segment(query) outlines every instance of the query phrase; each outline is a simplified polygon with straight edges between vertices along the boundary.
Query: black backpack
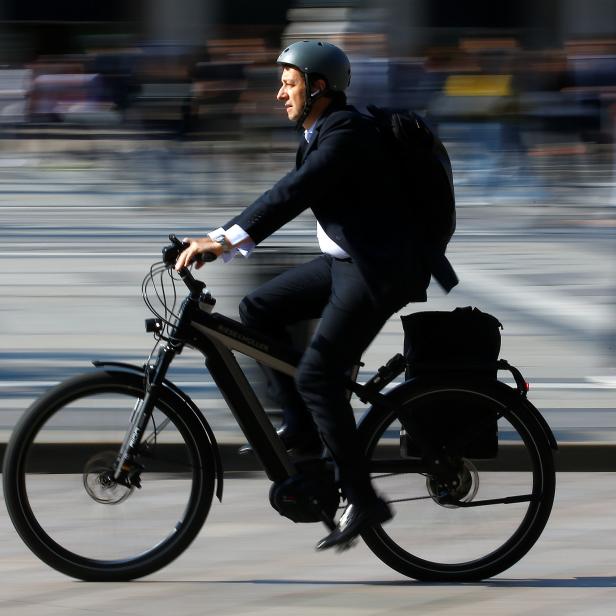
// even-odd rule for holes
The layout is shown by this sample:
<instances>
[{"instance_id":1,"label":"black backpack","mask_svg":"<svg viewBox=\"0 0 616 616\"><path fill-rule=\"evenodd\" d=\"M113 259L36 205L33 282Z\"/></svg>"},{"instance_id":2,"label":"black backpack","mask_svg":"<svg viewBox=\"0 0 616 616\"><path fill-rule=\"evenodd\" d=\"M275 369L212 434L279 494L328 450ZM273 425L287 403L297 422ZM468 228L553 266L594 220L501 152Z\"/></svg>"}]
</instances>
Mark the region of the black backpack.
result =
<instances>
[{"instance_id":1,"label":"black backpack","mask_svg":"<svg viewBox=\"0 0 616 616\"><path fill-rule=\"evenodd\" d=\"M408 187L410 223L418 236L426 240L431 248L444 251L456 228L455 201L451 163L445 147L419 115L413 112L389 110L368 105L367 109L376 123L391 156L391 163L399 167L399 176L402 183Z\"/></svg>"}]
</instances>

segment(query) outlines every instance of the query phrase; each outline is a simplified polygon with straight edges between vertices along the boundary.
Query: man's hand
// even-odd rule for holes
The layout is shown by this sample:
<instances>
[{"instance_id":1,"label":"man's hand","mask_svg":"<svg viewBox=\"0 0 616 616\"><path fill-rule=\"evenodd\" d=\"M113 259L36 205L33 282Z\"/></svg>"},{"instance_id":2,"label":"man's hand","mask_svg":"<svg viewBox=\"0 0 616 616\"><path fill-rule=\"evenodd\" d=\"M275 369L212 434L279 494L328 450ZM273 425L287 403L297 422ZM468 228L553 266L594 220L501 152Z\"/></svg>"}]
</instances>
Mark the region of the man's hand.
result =
<instances>
[{"instance_id":1,"label":"man's hand","mask_svg":"<svg viewBox=\"0 0 616 616\"><path fill-rule=\"evenodd\" d=\"M185 238L181 241L190 245L179 255L174 269L178 271L183 267L187 267L193 263L199 254L206 253L212 253L219 257L223 252L223 246L219 243L207 236L200 238ZM204 263L196 260L196 268L199 269Z\"/></svg>"}]
</instances>

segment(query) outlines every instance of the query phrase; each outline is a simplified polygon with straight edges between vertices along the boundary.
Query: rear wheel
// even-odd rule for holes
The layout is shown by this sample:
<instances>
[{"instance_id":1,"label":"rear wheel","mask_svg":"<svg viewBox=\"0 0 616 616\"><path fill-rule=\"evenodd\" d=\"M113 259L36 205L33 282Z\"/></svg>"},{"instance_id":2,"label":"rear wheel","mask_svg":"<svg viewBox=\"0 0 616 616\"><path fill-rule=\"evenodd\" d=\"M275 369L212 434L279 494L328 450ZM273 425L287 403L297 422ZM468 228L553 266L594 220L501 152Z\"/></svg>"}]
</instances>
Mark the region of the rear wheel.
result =
<instances>
[{"instance_id":1,"label":"rear wheel","mask_svg":"<svg viewBox=\"0 0 616 616\"><path fill-rule=\"evenodd\" d=\"M205 520L212 501L215 479L215 463L211 447L197 418L173 396L163 392L159 398L138 450L138 454L125 470L128 481L116 481L113 466L133 412L144 396L143 379L135 375L98 371L68 380L36 402L21 419L8 444L3 472L5 498L10 516L21 537L37 556L57 570L79 579L100 581L133 579L160 569L179 555L197 535Z\"/></svg>"},{"instance_id":2,"label":"rear wheel","mask_svg":"<svg viewBox=\"0 0 616 616\"><path fill-rule=\"evenodd\" d=\"M364 533L363 538L372 551L387 564L404 575L424 581L473 581L493 576L510 567L526 554L538 539L549 517L554 497L555 479L552 451L544 431L524 404L509 405L493 394L461 388L452 388L412 393L403 398L397 411L373 411L361 428L367 454L370 460L374 487L395 508L396 516L383 527L376 527ZM445 418L452 409L470 413L463 432L467 441L485 430L485 418L492 416L498 427L498 446L489 459L472 459L438 435L438 420L431 425L437 426L438 455L405 451L406 438L401 441L400 430L411 430L416 416L437 418L443 412ZM479 412L481 420L472 418L473 409ZM440 431L447 431L447 425L440 424ZM467 450L473 451L472 443L468 443Z\"/></svg>"}]
</instances>

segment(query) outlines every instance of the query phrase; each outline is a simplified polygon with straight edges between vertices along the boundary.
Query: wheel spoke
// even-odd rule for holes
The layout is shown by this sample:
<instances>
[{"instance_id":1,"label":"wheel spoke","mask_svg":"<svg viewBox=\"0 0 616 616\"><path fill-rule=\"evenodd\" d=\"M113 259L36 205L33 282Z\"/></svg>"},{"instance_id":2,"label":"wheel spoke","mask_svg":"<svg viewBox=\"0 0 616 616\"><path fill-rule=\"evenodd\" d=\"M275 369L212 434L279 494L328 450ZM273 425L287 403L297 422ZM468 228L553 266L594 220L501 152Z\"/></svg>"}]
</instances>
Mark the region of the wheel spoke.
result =
<instances>
[{"instance_id":1,"label":"wheel spoke","mask_svg":"<svg viewBox=\"0 0 616 616\"><path fill-rule=\"evenodd\" d=\"M163 432L170 423L171 422L170 418L166 418L166 419L162 421L160 425L154 425L154 427L151 434L146 437L142 438L142 444L147 446L152 444L152 442L156 442L158 435Z\"/></svg>"},{"instance_id":2,"label":"wheel spoke","mask_svg":"<svg viewBox=\"0 0 616 616\"><path fill-rule=\"evenodd\" d=\"M467 502L457 501L451 501L451 503L459 507L476 507L501 504L510 504L537 501L539 497L536 497L531 494L524 495L484 500Z\"/></svg>"},{"instance_id":3,"label":"wheel spoke","mask_svg":"<svg viewBox=\"0 0 616 616\"><path fill-rule=\"evenodd\" d=\"M396 499L387 500L386 502L389 504L405 502L409 502L413 501L424 500L432 499L432 496L424 496L420 497L415 497Z\"/></svg>"},{"instance_id":4,"label":"wheel spoke","mask_svg":"<svg viewBox=\"0 0 616 616\"><path fill-rule=\"evenodd\" d=\"M386 458L373 459L369 461L369 468L371 473L382 473L386 476L408 473L426 473L427 469L426 465L423 461L406 458L405 459L388 457Z\"/></svg>"},{"instance_id":5,"label":"wheel spoke","mask_svg":"<svg viewBox=\"0 0 616 616\"><path fill-rule=\"evenodd\" d=\"M137 453L138 453L139 457L155 461L156 463L161 464L165 470L173 470L173 468L192 469L194 465L185 460L180 460L176 458L161 455L160 451L161 447L157 447L155 452L153 449L143 449L140 447Z\"/></svg>"}]
</instances>

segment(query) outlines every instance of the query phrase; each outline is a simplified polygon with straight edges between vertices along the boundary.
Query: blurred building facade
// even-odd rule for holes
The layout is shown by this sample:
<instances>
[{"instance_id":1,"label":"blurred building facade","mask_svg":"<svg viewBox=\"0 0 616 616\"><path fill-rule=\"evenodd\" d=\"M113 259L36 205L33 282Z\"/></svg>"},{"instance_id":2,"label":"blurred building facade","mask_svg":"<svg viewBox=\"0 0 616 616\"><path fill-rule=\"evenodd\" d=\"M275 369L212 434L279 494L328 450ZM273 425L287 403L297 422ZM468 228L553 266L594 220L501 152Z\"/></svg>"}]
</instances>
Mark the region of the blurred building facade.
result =
<instances>
[{"instance_id":1,"label":"blurred building facade","mask_svg":"<svg viewBox=\"0 0 616 616\"><path fill-rule=\"evenodd\" d=\"M9 58L24 62L31 60L33 54L73 53L79 50L83 35L130 34L135 40L179 43L189 46L202 46L208 39L232 36L270 36L274 38L291 25L296 36L335 36L354 33L362 34L377 30L387 38L388 51L393 55L413 55L434 44L450 44L457 39L472 36L513 36L526 48L560 47L572 38L612 36L616 33L616 0L543 0L539 2L531 0L469 0L462 2L455 0L270 0L260 3L243 0L182 0L109 0L104 3L73 0L57 0L52 3L41 0L4 0L0 5L0 62L6 63Z\"/></svg>"},{"instance_id":2,"label":"blurred building facade","mask_svg":"<svg viewBox=\"0 0 616 616\"><path fill-rule=\"evenodd\" d=\"M168 131L168 135L212 140L247 139L270 144L286 123L274 99L278 78L275 60L281 46L298 39L320 37L340 45L349 54L354 68L349 99L362 110L368 103L414 109L426 115L448 143L465 145L467 159L480 169L485 190L504 163L516 172L528 157L587 156L614 142L616 107L616 0L501 0L377 0L271 0L261 4L246 0L145 0L96 2L25 0L5 0L0 5L0 124L14 127L24 123L40 125L125 126Z\"/></svg>"},{"instance_id":3,"label":"blurred building facade","mask_svg":"<svg viewBox=\"0 0 616 616\"><path fill-rule=\"evenodd\" d=\"M426 116L444 140L453 159L458 203L492 205L501 201L527 206L581 203L596 215L595 225L611 224L616 198L616 0L266 0L107 0L0 0L0 158L10 155L10 142L59 134L56 142L68 145L71 139L83 139L88 155L97 150L88 140L98 131L111 144L109 158L145 192L158 189L166 206L180 201L238 207L289 167L297 139L275 99L279 76L275 60L282 46L301 38L324 38L341 46L350 56L354 70L348 99L362 110L367 103L415 109ZM123 157L113 148L130 133L131 144L122 143ZM282 265L271 255L264 256L276 272ZM249 262L256 271L264 267L257 254ZM246 184L240 197L232 191ZM304 228L313 236L313 221Z\"/></svg>"}]
</instances>

